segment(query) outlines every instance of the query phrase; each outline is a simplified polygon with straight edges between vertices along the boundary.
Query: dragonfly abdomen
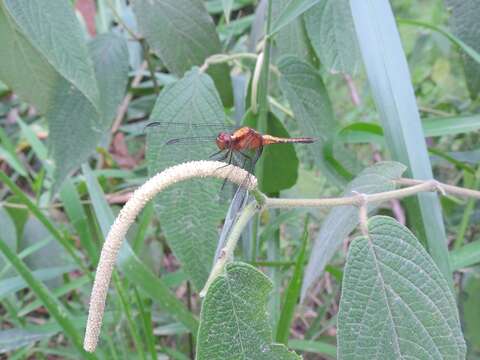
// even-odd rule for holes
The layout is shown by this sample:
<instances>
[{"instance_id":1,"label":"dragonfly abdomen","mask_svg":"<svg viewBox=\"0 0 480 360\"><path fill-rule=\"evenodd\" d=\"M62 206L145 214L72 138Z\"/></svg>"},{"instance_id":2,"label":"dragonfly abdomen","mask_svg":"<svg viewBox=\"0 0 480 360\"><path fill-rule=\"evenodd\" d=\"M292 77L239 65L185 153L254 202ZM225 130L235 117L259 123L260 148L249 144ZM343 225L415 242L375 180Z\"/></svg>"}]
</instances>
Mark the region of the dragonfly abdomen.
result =
<instances>
[{"instance_id":1,"label":"dragonfly abdomen","mask_svg":"<svg viewBox=\"0 0 480 360\"><path fill-rule=\"evenodd\" d=\"M275 137L275 136L268 135L264 135L262 136L263 140L263 145L275 144L288 143L312 143L316 141L316 139L309 137L288 138Z\"/></svg>"}]
</instances>

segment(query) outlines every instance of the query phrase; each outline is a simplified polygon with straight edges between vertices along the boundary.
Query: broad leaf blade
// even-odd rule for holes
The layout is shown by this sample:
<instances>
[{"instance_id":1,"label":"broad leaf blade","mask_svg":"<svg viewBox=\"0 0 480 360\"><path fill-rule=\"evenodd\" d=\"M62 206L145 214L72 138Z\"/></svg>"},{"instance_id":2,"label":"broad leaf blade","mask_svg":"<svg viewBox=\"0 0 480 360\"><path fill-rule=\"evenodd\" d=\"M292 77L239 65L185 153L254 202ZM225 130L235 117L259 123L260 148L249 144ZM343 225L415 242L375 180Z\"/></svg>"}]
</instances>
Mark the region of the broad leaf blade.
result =
<instances>
[{"instance_id":1,"label":"broad leaf blade","mask_svg":"<svg viewBox=\"0 0 480 360\"><path fill-rule=\"evenodd\" d=\"M271 30L269 36L273 35L296 19L313 6L321 0L290 0L284 5L282 10L273 22Z\"/></svg>"},{"instance_id":2,"label":"broad leaf blade","mask_svg":"<svg viewBox=\"0 0 480 360\"><path fill-rule=\"evenodd\" d=\"M323 64L332 72L337 72L350 74L354 73L358 65L360 56L354 28L349 4L349 0L325 0L318 3L305 13L305 23L307 32L317 56Z\"/></svg>"},{"instance_id":3,"label":"broad leaf blade","mask_svg":"<svg viewBox=\"0 0 480 360\"><path fill-rule=\"evenodd\" d=\"M339 359L355 359L361 351L362 357L370 359L425 358L434 359L465 359L466 349L461 330L455 299L447 281L426 251L411 232L392 218L376 216L368 221L369 235L357 238L351 244L344 275L342 294L338 319L338 351Z\"/></svg>"},{"instance_id":4,"label":"broad leaf blade","mask_svg":"<svg viewBox=\"0 0 480 360\"><path fill-rule=\"evenodd\" d=\"M210 287L202 306L200 326L198 335L197 352L197 360L231 359L288 360L301 359L295 353L289 352L284 345L272 343L271 330L266 311L267 297L272 288L271 282L264 274L249 265L240 263L227 264L226 272L215 280Z\"/></svg>"},{"instance_id":5,"label":"broad leaf blade","mask_svg":"<svg viewBox=\"0 0 480 360\"><path fill-rule=\"evenodd\" d=\"M340 179L336 171L326 160L323 155L325 144L331 140L335 134L336 124L332 107L330 100L322 79L318 72L311 66L303 62L292 56L286 56L279 62L278 66L281 73L280 84L281 89L291 106L303 135L314 137L318 139L315 143L309 144L307 149L311 154L320 170L333 181Z\"/></svg>"},{"instance_id":6,"label":"broad leaf blade","mask_svg":"<svg viewBox=\"0 0 480 360\"><path fill-rule=\"evenodd\" d=\"M446 0L446 3L450 8L452 12L450 22L454 33L464 42L478 52L480 52L480 24L478 20L480 17L480 7L478 1L474 0ZM464 68L466 81L472 98L476 98L480 92L480 65L477 61L464 54Z\"/></svg>"},{"instance_id":7,"label":"broad leaf blade","mask_svg":"<svg viewBox=\"0 0 480 360\"><path fill-rule=\"evenodd\" d=\"M100 95L99 107L102 114L102 130L108 129L111 125L115 117L118 106L123 99L128 81L129 57L127 43L124 37L111 33L109 34L103 34L96 37L89 43L89 48L94 64L96 77L98 84Z\"/></svg>"},{"instance_id":8,"label":"broad leaf blade","mask_svg":"<svg viewBox=\"0 0 480 360\"><path fill-rule=\"evenodd\" d=\"M224 112L219 96L210 77L194 69L186 74L184 78L164 89L158 98L151 115L152 120L173 124L161 131L147 129L147 156L149 172L152 175L168 167L182 162L194 160L204 160L217 150L214 139L224 121ZM166 238L174 253L198 289L202 287L209 274L215 252L218 237L217 228L225 214L226 206L221 206L218 201L222 182L211 179L195 179L175 186L165 191L156 198L155 203ZM212 136L212 141L208 142L192 143L188 145L167 145L172 135L181 137ZM207 123L220 125L217 127L200 127L194 125ZM187 124L179 135L177 123Z\"/></svg>"},{"instance_id":9,"label":"broad leaf blade","mask_svg":"<svg viewBox=\"0 0 480 360\"><path fill-rule=\"evenodd\" d=\"M273 45L274 46L276 58L280 58L286 55L292 55L308 63L312 63L314 58L313 52L310 46L310 42L307 36L307 32L305 28L305 24L302 17L299 17L290 23L282 28L276 35ZM272 0L272 16L273 22L281 14L285 6L289 5L289 0Z\"/></svg>"},{"instance_id":10,"label":"broad leaf blade","mask_svg":"<svg viewBox=\"0 0 480 360\"><path fill-rule=\"evenodd\" d=\"M3 46L0 56L0 78L11 86L20 96L33 103L46 116L50 131L49 136L50 148L56 166L55 175L57 185L66 177L68 173L80 165L94 150L101 136L100 127L101 121L98 105L99 96L93 66L79 25L72 8L68 2L58 0L50 1L7 0L0 3L0 42Z\"/></svg>"},{"instance_id":11,"label":"broad leaf blade","mask_svg":"<svg viewBox=\"0 0 480 360\"><path fill-rule=\"evenodd\" d=\"M384 130L386 143L392 155L393 159L406 165L408 169L408 176L417 179L431 179L433 175L414 93L410 78L409 70L389 1L385 0L351 0L352 13L361 51L373 96L378 109ZM414 198L406 200L409 218L420 238L428 243L429 252L446 277L450 277L450 273L445 232L440 205L437 195L433 193L423 193Z\"/></svg>"},{"instance_id":12,"label":"broad leaf blade","mask_svg":"<svg viewBox=\"0 0 480 360\"><path fill-rule=\"evenodd\" d=\"M333 209L324 220L320 231L315 239L306 270L302 288L302 300L306 292L318 277L322 274L325 267L340 245L350 232L354 230L358 223L358 209L354 206L341 206ZM342 196L352 196L354 191L360 193L370 194L384 191L393 190L395 186L392 180L400 177L405 170L405 166L399 163L393 162L381 162L363 170L353 181L349 183ZM373 210L377 207L369 206L369 211Z\"/></svg>"},{"instance_id":13,"label":"broad leaf blade","mask_svg":"<svg viewBox=\"0 0 480 360\"><path fill-rule=\"evenodd\" d=\"M202 2L194 0L135 0L134 5L134 11L137 16L141 32L146 38L153 50L162 60L168 69L180 77L194 66L203 64L208 56L222 52L221 45L213 23ZM233 95L228 66L224 64L209 67L208 72L214 79L225 106L229 108L233 103Z\"/></svg>"}]
</instances>

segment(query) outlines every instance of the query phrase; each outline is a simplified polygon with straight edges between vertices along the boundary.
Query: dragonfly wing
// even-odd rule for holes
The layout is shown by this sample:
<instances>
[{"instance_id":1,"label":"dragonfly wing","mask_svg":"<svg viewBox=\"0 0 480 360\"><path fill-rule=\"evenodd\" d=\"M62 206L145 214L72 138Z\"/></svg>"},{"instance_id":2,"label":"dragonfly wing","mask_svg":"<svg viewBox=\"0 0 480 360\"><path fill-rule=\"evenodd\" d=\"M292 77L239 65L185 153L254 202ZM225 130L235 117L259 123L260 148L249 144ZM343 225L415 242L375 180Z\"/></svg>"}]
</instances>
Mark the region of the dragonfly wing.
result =
<instances>
[{"instance_id":1,"label":"dragonfly wing","mask_svg":"<svg viewBox=\"0 0 480 360\"><path fill-rule=\"evenodd\" d=\"M150 121L145 127L146 131L165 131L165 129L173 130L176 128L183 130L188 129L200 129L205 128L211 131L221 132L222 131L232 132L236 130L238 126L226 124L208 123L190 123L159 121Z\"/></svg>"}]
</instances>

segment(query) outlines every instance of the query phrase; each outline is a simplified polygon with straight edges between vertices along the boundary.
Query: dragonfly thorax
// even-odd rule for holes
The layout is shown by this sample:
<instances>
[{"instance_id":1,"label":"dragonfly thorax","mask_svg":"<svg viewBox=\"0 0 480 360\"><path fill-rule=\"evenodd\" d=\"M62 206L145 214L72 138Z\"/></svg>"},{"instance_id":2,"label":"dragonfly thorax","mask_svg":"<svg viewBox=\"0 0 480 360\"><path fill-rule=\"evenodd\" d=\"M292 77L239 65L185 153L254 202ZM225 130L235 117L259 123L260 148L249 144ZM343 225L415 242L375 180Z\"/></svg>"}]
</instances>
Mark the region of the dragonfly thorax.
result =
<instances>
[{"instance_id":1,"label":"dragonfly thorax","mask_svg":"<svg viewBox=\"0 0 480 360\"><path fill-rule=\"evenodd\" d=\"M217 137L216 140L217 147L221 150L228 149L231 147L232 139L232 135L226 132L220 132Z\"/></svg>"}]
</instances>

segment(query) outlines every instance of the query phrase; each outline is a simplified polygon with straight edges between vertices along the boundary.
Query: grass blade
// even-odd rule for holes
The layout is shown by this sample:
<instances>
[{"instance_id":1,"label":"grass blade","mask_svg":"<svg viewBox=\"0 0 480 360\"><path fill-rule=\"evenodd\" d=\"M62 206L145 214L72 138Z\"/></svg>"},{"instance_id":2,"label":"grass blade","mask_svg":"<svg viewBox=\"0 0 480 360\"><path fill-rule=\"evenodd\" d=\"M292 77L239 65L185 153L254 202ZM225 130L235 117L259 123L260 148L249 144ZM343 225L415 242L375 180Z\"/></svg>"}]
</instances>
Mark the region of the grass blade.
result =
<instances>
[{"instance_id":1,"label":"grass blade","mask_svg":"<svg viewBox=\"0 0 480 360\"><path fill-rule=\"evenodd\" d=\"M33 214L58 241L65 249L79 267L87 274L91 276L90 272L85 266L80 258L77 254L73 246L61 233L57 228L28 197L23 190L18 187L3 171L0 171L0 181L6 184L12 192L13 194L17 196L18 200L24 204Z\"/></svg>"},{"instance_id":2,"label":"grass blade","mask_svg":"<svg viewBox=\"0 0 480 360\"><path fill-rule=\"evenodd\" d=\"M352 13L363 59L373 96L380 115L385 134L386 144L394 159L403 163L408 167L408 175L417 179L431 179L433 175L414 93L410 78L408 66L402 47L398 31L389 1L385 0L351 0ZM406 201L408 212L413 226L422 240L426 241L429 251L437 265L447 279L451 278L445 232L439 200L436 194L428 193Z\"/></svg>"},{"instance_id":3,"label":"grass blade","mask_svg":"<svg viewBox=\"0 0 480 360\"><path fill-rule=\"evenodd\" d=\"M76 329L70 319L67 311L60 302L56 299L42 282L38 281L26 265L6 244L1 238L0 240L0 250L6 259L15 269L28 285L29 287L36 295L40 299L51 315L58 323L62 328L65 333L70 339L77 350L81 354L87 359L96 359L95 355L87 353L83 350L82 337L80 333Z\"/></svg>"},{"instance_id":4,"label":"grass blade","mask_svg":"<svg viewBox=\"0 0 480 360\"><path fill-rule=\"evenodd\" d=\"M455 271L464 268L470 267L479 263L480 263L480 240L477 240L451 252L450 259L452 271Z\"/></svg>"},{"instance_id":5,"label":"grass blade","mask_svg":"<svg viewBox=\"0 0 480 360\"><path fill-rule=\"evenodd\" d=\"M329 356L327 358L336 359L336 346L323 342L307 340L292 339L288 342L289 347L295 350L300 351L314 353Z\"/></svg>"},{"instance_id":6,"label":"grass blade","mask_svg":"<svg viewBox=\"0 0 480 360\"><path fill-rule=\"evenodd\" d=\"M301 245L297 258L293 274L287 289L285 292L283 305L280 318L278 323L276 337L277 342L287 345L289 336L291 323L293 319L296 306L300 297L302 281L305 263L305 258L306 246L308 239L308 215L305 222Z\"/></svg>"},{"instance_id":7,"label":"grass blade","mask_svg":"<svg viewBox=\"0 0 480 360\"><path fill-rule=\"evenodd\" d=\"M426 28L434 31L439 33L443 35L454 44L460 48L473 59L480 64L480 54L467 44L447 30L441 28L429 23L423 21L407 19L397 19L399 24L416 26Z\"/></svg>"}]
</instances>

